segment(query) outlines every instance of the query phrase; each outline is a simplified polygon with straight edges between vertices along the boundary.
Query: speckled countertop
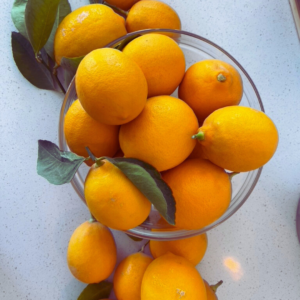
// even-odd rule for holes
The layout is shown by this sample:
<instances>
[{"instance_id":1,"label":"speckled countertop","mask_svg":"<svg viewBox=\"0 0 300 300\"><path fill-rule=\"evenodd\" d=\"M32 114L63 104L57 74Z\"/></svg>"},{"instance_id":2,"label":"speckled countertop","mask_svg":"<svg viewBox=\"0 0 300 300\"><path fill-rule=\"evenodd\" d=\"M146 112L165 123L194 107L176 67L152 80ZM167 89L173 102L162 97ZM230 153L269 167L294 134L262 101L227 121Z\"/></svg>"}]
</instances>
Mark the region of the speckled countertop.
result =
<instances>
[{"instance_id":1,"label":"speckled countertop","mask_svg":"<svg viewBox=\"0 0 300 300\"><path fill-rule=\"evenodd\" d=\"M231 0L225 1L191 0L187 1L166 0L180 15L184 30L196 33L215 42L235 57L247 71L258 88L267 113L277 125L280 135L279 149L272 160L265 166L255 190L240 210L226 222L208 233L209 245L204 259L198 267L204 278L213 283L223 278L224 283L218 292L219 300L300 300L300 246L296 236L295 223L296 208L300 192L300 45L288 0ZM58 120L62 97L56 93L39 90L28 83L19 72L13 61L10 44L10 32L15 30L9 14L14 0L2 0L0 4L0 47L1 51L0 70L1 77L0 144L0 300L28 299L75 300L85 285L73 279L66 265L66 251L69 238L73 230L89 217L89 213L70 185L62 186L52 186L36 174L37 139L46 139L57 142ZM118 260L138 249L143 242L135 243L123 234L114 232L118 246L123 248ZM70 0L73 9L88 3L87 0Z\"/></svg>"}]
</instances>

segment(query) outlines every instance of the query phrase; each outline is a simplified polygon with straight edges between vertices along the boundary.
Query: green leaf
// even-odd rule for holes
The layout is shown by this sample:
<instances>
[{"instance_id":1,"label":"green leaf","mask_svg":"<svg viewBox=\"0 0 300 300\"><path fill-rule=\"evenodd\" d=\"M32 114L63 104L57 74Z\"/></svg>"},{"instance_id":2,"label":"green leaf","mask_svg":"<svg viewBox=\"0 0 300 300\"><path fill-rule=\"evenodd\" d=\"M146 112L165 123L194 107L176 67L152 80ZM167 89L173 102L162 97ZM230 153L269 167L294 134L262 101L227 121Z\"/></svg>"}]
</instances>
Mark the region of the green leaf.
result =
<instances>
[{"instance_id":1,"label":"green leaf","mask_svg":"<svg viewBox=\"0 0 300 300\"><path fill-rule=\"evenodd\" d=\"M28 37L25 22L25 11L28 0L14 0L14 3L11 11L11 15L13 22L15 26L22 35L28 39Z\"/></svg>"},{"instance_id":2,"label":"green leaf","mask_svg":"<svg viewBox=\"0 0 300 300\"><path fill-rule=\"evenodd\" d=\"M76 73L78 67L81 61L84 57L84 56L80 57L72 58L67 58L63 57L61 60L60 64L60 68L57 70L61 69L62 68L64 71L64 81L66 86L68 86L72 80Z\"/></svg>"},{"instance_id":3,"label":"green leaf","mask_svg":"<svg viewBox=\"0 0 300 300\"><path fill-rule=\"evenodd\" d=\"M78 300L97 300L105 298L108 298L110 294L113 287L113 284L107 281L102 281L102 282L95 284L89 284L82 292L78 298Z\"/></svg>"},{"instance_id":4,"label":"green leaf","mask_svg":"<svg viewBox=\"0 0 300 300\"><path fill-rule=\"evenodd\" d=\"M175 218L176 204L171 189L161 177L160 173L151 165L140 160L131 158L113 158L105 157L105 159L119 168L127 177L155 207L159 212L166 220L170 225L175 225Z\"/></svg>"},{"instance_id":5,"label":"green leaf","mask_svg":"<svg viewBox=\"0 0 300 300\"><path fill-rule=\"evenodd\" d=\"M85 56L80 56L82 57L68 58L64 57L61 59L60 66L66 70L68 70L74 76L75 76L77 69L81 61L84 57Z\"/></svg>"},{"instance_id":6,"label":"green leaf","mask_svg":"<svg viewBox=\"0 0 300 300\"><path fill-rule=\"evenodd\" d=\"M132 236L128 234L126 234L128 237L134 241L139 242L137 241L141 241L144 239L140 238L137 237L133 236Z\"/></svg>"},{"instance_id":7,"label":"green leaf","mask_svg":"<svg viewBox=\"0 0 300 300\"><path fill-rule=\"evenodd\" d=\"M121 43L114 47L116 49L120 51L122 51L126 46L128 44L133 40L142 35L138 34L134 34L136 35L133 35L124 39Z\"/></svg>"},{"instance_id":8,"label":"green leaf","mask_svg":"<svg viewBox=\"0 0 300 300\"><path fill-rule=\"evenodd\" d=\"M55 90L52 76L49 70L35 59L35 55L31 45L25 37L19 33L15 32L12 32L11 39L13 56L16 64L19 70L26 79L32 84L37 87L41 89L51 90ZM44 56L44 52L42 50L42 56Z\"/></svg>"},{"instance_id":9,"label":"green leaf","mask_svg":"<svg viewBox=\"0 0 300 300\"><path fill-rule=\"evenodd\" d=\"M55 20L60 0L28 0L25 12L25 19L26 27L29 39L36 55L43 47L46 43L49 37L53 27Z\"/></svg>"},{"instance_id":10,"label":"green leaf","mask_svg":"<svg viewBox=\"0 0 300 300\"><path fill-rule=\"evenodd\" d=\"M54 60L54 39L56 32L57 29L62 20L70 13L71 13L71 8L68 0L60 0L55 21L50 35L48 40L44 47L46 51L53 60Z\"/></svg>"},{"instance_id":11,"label":"green leaf","mask_svg":"<svg viewBox=\"0 0 300 300\"><path fill-rule=\"evenodd\" d=\"M74 176L79 167L83 162L86 159L71 152L59 150L58 146L51 142L43 140L38 140L38 149L37 172L38 174L48 180L51 184L59 185L70 182Z\"/></svg>"}]
</instances>

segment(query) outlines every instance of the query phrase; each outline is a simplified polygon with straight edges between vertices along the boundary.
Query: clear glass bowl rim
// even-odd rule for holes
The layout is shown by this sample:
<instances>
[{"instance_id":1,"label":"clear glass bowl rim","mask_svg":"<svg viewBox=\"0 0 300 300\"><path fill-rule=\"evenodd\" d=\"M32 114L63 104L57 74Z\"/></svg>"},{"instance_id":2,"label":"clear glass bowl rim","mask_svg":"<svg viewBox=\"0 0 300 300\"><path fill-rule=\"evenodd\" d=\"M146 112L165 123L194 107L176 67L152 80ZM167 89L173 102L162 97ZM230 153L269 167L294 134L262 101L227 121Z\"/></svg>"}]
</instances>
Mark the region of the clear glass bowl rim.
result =
<instances>
[{"instance_id":1,"label":"clear glass bowl rim","mask_svg":"<svg viewBox=\"0 0 300 300\"><path fill-rule=\"evenodd\" d=\"M247 193L244 197L226 217L221 220L218 220L211 224L199 230L185 230L163 231L148 231L144 230L143 233L137 227L124 232L132 236L144 239L167 240L182 239L205 233L219 225L228 219L243 205L250 195L255 187L260 177L262 171L262 167L257 170L257 173ZM260 95L254 83L249 75L237 60L221 47L206 38L190 32L180 30L166 29L147 29L129 33L113 41L104 47L102 48L110 48L127 38L134 36L138 34L157 33L164 32L188 36L197 39L210 45L222 52L236 64L241 70L251 85L259 103L261 111L265 111ZM64 140L62 128L63 126L65 108L70 94L75 88L75 75L68 88L64 98L60 113L58 138L59 136L59 145L60 149L64 149ZM83 202L85 203L84 196L78 187L79 181L79 177L76 173L71 183L76 192Z\"/></svg>"}]
</instances>

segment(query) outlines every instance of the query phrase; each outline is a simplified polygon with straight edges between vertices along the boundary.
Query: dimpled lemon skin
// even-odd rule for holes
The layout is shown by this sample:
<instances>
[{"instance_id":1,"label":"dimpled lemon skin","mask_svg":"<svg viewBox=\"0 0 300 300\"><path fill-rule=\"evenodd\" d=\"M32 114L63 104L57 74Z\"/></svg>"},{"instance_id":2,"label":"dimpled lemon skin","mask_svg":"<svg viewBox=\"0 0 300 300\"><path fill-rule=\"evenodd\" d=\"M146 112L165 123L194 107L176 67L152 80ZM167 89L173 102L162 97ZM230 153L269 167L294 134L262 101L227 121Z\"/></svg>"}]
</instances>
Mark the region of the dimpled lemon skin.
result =
<instances>
[{"instance_id":1,"label":"dimpled lemon skin","mask_svg":"<svg viewBox=\"0 0 300 300\"><path fill-rule=\"evenodd\" d=\"M174 29L181 30L181 22L179 17L175 10L167 4L160 1L150 0L152 1L144 0L136 3L130 10L126 19L126 28L128 32L132 32L147 29L155 28Z\"/></svg>"},{"instance_id":2,"label":"dimpled lemon skin","mask_svg":"<svg viewBox=\"0 0 300 300\"><path fill-rule=\"evenodd\" d=\"M119 136L120 146L125 156L140 159L152 165L159 171L170 169L178 165L186 159L193 150L196 144L189 134L197 128L198 121L192 109L183 101L170 96L156 96L158 97L149 98L144 109L140 115L131 122L121 126Z\"/></svg>"},{"instance_id":3,"label":"dimpled lemon skin","mask_svg":"<svg viewBox=\"0 0 300 300\"><path fill-rule=\"evenodd\" d=\"M87 221L76 228L70 239L67 252L67 259L69 268L74 277L83 282L88 284L97 283L109 277L115 267L117 255L117 250L113 236L108 228L100 223Z\"/></svg>"},{"instance_id":4,"label":"dimpled lemon skin","mask_svg":"<svg viewBox=\"0 0 300 300\"><path fill-rule=\"evenodd\" d=\"M85 111L93 118L99 122L110 125L118 125L127 123L137 117L141 112L146 104L147 96L147 83L144 75L140 68L136 63L121 52L115 49L105 48L92 51L82 60L78 68L75 79L76 83L76 90L80 101Z\"/></svg>"},{"instance_id":5,"label":"dimpled lemon skin","mask_svg":"<svg viewBox=\"0 0 300 300\"><path fill-rule=\"evenodd\" d=\"M198 62L194 64L187 70L178 90L178 96L192 108L196 115L200 124L214 111L225 106L238 105L242 99L243 91L243 86L242 79L237 70L229 64L223 61L215 59L210 59ZM218 80L218 76L222 76L222 79Z\"/></svg>"},{"instance_id":6,"label":"dimpled lemon skin","mask_svg":"<svg viewBox=\"0 0 300 300\"><path fill-rule=\"evenodd\" d=\"M105 160L103 160L104 164L99 167L95 164L91 167L86 179L84 189L85 198L89 209L92 215L101 223L113 229L122 230L128 230L141 224L149 215L151 208L151 203L116 166Z\"/></svg>"},{"instance_id":7,"label":"dimpled lemon skin","mask_svg":"<svg viewBox=\"0 0 300 300\"><path fill-rule=\"evenodd\" d=\"M71 58L84 56L91 51L105 46L112 41L126 34L127 33L123 20L110 8L101 4L92 4L90 5L83 6L75 10L65 17L59 25L55 35L54 44L54 54L56 63L59 65L62 57Z\"/></svg>"},{"instance_id":8,"label":"dimpled lemon skin","mask_svg":"<svg viewBox=\"0 0 300 300\"><path fill-rule=\"evenodd\" d=\"M207 300L205 285L201 276L193 264L184 258L171 253L167 253L151 262L144 275L142 283L141 296L141 300L178 300L182 299L189 300Z\"/></svg>"},{"instance_id":9,"label":"dimpled lemon skin","mask_svg":"<svg viewBox=\"0 0 300 300\"><path fill-rule=\"evenodd\" d=\"M184 239L168 241L163 241L151 240L149 245L152 256L156 258L167 253L167 252L171 252L176 255L182 256L191 262L195 267L201 261L205 254L207 247L207 237L206 233L192 237Z\"/></svg>"},{"instance_id":10,"label":"dimpled lemon skin","mask_svg":"<svg viewBox=\"0 0 300 300\"><path fill-rule=\"evenodd\" d=\"M278 132L274 123L266 114L262 112L249 107L237 106L231 106L222 108L217 110L207 117L199 131L204 132L204 139L198 142L201 144L204 157L221 167L228 170L238 172L247 172L261 167L271 159L277 149L278 141Z\"/></svg>"},{"instance_id":11,"label":"dimpled lemon skin","mask_svg":"<svg viewBox=\"0 0 300 300\"><path fill-rule=\"evenodd\" d=\"M223 169L204 159L188 159L178 166L163 173L162 177L172 190L175 199L176 205L175 226L182 229L193 230L200 229L212 223L221 217L225 212L230 204L231 196L231 183L228 175Z\"/></svg>"},{"instance_id":12,"label":"dimpled lemon skin","mask_svg":"<svg viewBox=\"0 0 300 300\"><path fill-rule=\"evenodd\" d=\"M145 271L148 266L153 260L152 258L142 252L138 252L130 255L123 260L121 262L117 268L113 279L114 289L116 296L118 300L141 300L141 285L143 276Z\"/></svg>"},{"instance_id":13,"label":"dimpled lemon skin","mask_svg":"<svg viewBox=\"0 0 300 300\"><path fill-rule=\"evenodd\" d=\"M72 103L65 117L64 124L64 132L67 143L71 151L86 158L88 155L85 147L89 147L91 151L96 157L107 156L111 157L115 155L119 148L118 134L119 132L119 126L115 126L103 124L96 121L87 114L82 107L78 99ZM94 163L90 158L86 163L90 166Z\"/></svg>"},{"instance_id":14,"label":"dimpled lemon skin","mask_svg":"<svg viewBox=\"0 0 300 300\"><path fill-rule=\"evenodd\" d=\"M167 36L153 33L153 34L144 35L135 39L124 48L123 53L125 54L137 63L142 70L146 78L148 86L148 97L163 95L171 95L179 85L185 73L185 58L183 52L179 46L174 40Z\"/></svg>"}]
</instances>

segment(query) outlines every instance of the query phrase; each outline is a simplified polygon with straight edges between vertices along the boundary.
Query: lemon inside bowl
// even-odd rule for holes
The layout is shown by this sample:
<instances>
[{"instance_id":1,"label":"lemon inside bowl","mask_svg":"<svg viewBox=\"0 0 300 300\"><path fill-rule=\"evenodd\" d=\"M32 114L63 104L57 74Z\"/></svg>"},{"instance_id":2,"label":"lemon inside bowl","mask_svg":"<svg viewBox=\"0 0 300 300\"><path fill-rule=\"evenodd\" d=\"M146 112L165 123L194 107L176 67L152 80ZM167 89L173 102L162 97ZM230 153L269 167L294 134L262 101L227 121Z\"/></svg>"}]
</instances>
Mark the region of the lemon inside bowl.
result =
<instances>
[{"instance_id":1,"label":"lemon inside bowl","mask_svg":"<svg viewBox=\"0 0 300 300\"><path fill-rule=\"evenodd\" d=\"M139 34L141 35L149 33L165 33L172 36L177 42L184 53L186 62L186 69L196 62L207 59L218 59L227 62L236 68L242 77L244 90L242 99L240 105L251 107L257 110L264 111L263 105L259 94L252 80L243 67L228 53L220 47L212 42L202 37L192 33L177 30L157 29L150 29L141 31L130 33L123 37L119 38L105 47L114 47L125 41L127 41ZM215 227L225 221L237 211L245 202L253 190L261 174L262 168L249 172L241 173L232 178L232 196L230 205L225 213L215 222L199 230L177 230L163 221L159 213L153 206L149 216L141 225L125 232L128 234L140 238L156 240L171 240L185 238L201 234ZM71 104L77 99L75 82L74 78L68 89L63 102L60 114L59 129L59 148L64 151L69 151L65 138L63 129L65 116ZM89 167L84 164L79 168L72 181L72 185L79 196L85 203L84 192L84 183ZM172 95L177 97L177 89Z\"/></svg>"}]
</instances>

